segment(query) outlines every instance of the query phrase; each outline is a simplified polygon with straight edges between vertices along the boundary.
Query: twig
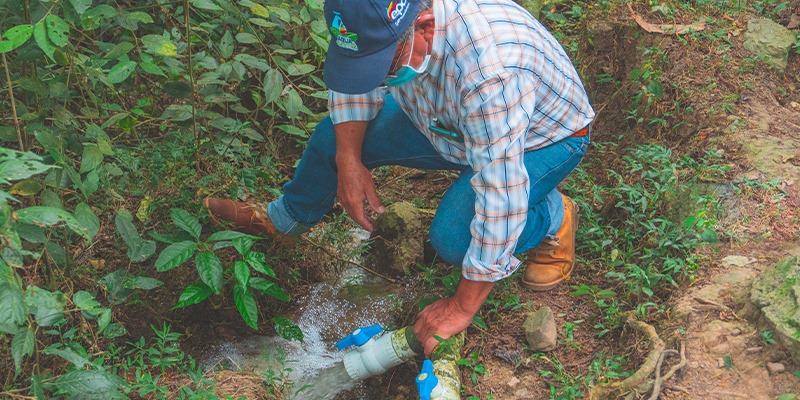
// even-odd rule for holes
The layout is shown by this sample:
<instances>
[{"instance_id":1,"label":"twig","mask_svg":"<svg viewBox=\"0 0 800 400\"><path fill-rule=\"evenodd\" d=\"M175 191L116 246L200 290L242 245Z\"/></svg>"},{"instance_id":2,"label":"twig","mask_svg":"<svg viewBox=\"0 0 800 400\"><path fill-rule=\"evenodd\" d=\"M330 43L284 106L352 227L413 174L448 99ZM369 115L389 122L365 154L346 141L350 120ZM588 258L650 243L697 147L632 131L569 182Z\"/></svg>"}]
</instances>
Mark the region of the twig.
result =
<instances>
[{"instance_id":1,"label":"twig","mask_svg":"<svg viewBox=\"0 0 800 400\"><path fill-rule=\"evenodd\" d=\"M309 238L305 236L301 236L301 239L316 247L320 249L330 256L334 257L338 260L352 265L360 268L365 271L388 281L393 284L399 283L396 280L382 274L354 261L345 259L329 250L320 244L315 242Z\"/></svg>"},{"instance_id":2,"label":"twig","mask_svg":"<svg viewBox=\"0 0 800 400\"><path fill-rule=\"evenodd\" d=\"M2 58L3 66L5 71L10 99L13 118L17 133L19 144L19 150L23 152L25 151L22 131L21 130L17 113L15 103L15 98L13 92L12 83L7 61L5 54L6 53L2 53Z\"/></svg>"},{"instance_id":3,"label":"twig","mask_svg":"<svg viewBox=\"0 0 800 400\"><path fill-rule=\"evenodd\" d=\"M705 299L698 297L694 297L694 300L701 304L713 306L723 311L729 311L732 310L728 307L720 303L710 300Z\"/></svg>"},{"instance_id":4,"label":"twig","mask_svg":"<svg viewBox=\"0 0 800 400\"><path fill-rule=\"evenodd\" d=\"M683 368L686 364L685 351L685 347L683 342L681 342L680 349L680 353L675 350L667 350L662 354L657 367L655 380L653 383L653 390L649 400L657 400L657 399L661 392L663 382L669 379L679 370ZM664 359L671 355L680 355L681 361L670 369L662 378L661 374L661 367Z\"/></svg>"},{"instance_id":5,"label":"twig","mask_svg":"<svg viewBox=\"0 0 800 400\"><path fill-rule=\"evenodd\" d=\"M196 90L193 72L192 55L191 30L190 25L190 11L189 0L184 0L184 7L188 62L188 72L190 81L191 91L192 117L192 127L195 140L195 153L196 171L200 172L200 165L201 161L200 156L200 140L197 129L196 108Z\"/></svg>"}]
</instances>

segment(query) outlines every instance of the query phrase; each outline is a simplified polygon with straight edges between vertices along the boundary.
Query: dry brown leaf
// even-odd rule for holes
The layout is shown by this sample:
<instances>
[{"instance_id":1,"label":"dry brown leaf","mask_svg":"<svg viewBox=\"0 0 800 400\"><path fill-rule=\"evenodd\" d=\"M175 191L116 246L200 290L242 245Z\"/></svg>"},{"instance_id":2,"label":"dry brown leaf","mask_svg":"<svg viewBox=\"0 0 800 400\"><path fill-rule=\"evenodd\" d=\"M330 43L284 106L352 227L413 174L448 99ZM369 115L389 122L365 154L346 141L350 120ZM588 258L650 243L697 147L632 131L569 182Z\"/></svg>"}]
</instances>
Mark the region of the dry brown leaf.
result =
<instances>
[{"instance_id":1,"label":"dry brown leaf","mask_svg":"<svg viewBox=\"0 0 800 400\"><path fill-rule=\"evenodd\" d=\"M690 25L680 24L653 24L646 21L635 13L630 4L627 5L634 19L641 28L650 33L671 34L684 34L692 30L697 31L701 31L705 29L705 22L698 22Z\"/></svg>"}]
</instances>

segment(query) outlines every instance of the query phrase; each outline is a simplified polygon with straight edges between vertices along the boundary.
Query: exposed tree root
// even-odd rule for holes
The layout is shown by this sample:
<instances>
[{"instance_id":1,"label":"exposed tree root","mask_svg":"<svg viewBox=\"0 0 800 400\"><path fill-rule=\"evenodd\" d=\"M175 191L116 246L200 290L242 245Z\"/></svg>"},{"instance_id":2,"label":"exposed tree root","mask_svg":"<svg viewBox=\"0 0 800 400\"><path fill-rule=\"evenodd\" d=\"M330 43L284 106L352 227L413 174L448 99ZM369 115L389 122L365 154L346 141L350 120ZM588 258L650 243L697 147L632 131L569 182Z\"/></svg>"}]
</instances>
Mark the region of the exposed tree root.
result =
<instances>
[{"instance_id":1,"label":"exposed tree root","mask_svg":"<svg viewBox=\"0 0 800 400\"><path fill-rule=\"evenodd\" d=\"M637 398L640 394L651 392L650 400L657 399L663 387L663 382L671 378L675 373L686 365L685 350L682 343L680 352L673 350L665 350L665 344L652 325L636 320L631 315L626 324L646 335L650 341L650 351L642 365L634 374L624 380L598 385L592 388L588 396L588 400L618 399L623 398L630 399ZM670 369L665 375L661 376L661 370L664 359L673 355L681 355L681 361ZM655 370L655 379L647 379Z\"/></svg>"}]
</instances>

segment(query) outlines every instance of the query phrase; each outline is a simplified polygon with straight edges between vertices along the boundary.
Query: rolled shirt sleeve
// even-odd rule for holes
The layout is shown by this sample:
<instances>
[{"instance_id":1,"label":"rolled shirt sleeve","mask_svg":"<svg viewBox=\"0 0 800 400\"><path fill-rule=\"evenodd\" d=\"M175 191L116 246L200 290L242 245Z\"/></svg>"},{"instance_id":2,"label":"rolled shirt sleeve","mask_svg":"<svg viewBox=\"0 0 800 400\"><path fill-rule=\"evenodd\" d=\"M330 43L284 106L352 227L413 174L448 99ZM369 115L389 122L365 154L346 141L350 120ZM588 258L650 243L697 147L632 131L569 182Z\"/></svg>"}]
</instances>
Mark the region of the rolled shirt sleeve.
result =
<instances>
[{"instance_id":1,"label":"rolled shirt sleeve","mask_svg":"<svg viewBox=\"0 0 800 400\"><path fill-rule=\"evenodd\" d=\"M352 121L371 121L383 107L386 91L386 87L379 87L367 93L355 95L341 93L330 90L329 95L328 106L333 124Z\"/></svg>"}]
</instances>

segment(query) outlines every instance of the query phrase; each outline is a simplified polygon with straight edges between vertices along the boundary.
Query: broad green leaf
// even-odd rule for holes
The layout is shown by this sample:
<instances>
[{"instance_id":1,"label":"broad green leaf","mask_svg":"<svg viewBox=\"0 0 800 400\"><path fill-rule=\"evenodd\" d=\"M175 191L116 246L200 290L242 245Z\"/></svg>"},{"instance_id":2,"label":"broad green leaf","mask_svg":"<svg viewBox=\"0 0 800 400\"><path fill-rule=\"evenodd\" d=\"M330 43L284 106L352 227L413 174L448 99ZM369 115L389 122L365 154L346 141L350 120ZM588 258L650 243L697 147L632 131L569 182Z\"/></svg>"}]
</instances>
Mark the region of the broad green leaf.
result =
<instances>
[{"instance_id":1,"label":"broad green leaf","mask_svg":"<svg viewBox=\"0 0 800 400\"><path fill-rule=\"evenodd\" d=\"M132 262L140 262L146 260L156 252L156 245L154 241L142 239L132 222L133 218L127 210L121 209L115 218L115 225L123 240L128 246L128 256Z\"/></svg>"},{"instance_id":2,"label":"broad green leaf","mask_svg":"<svg viewBox=\"0 0 800 400\"><path fill-rule=\"evenodd\" d=\"M180 296L178 302L172 309L177 309L200 303L207 298L213 293L212 289L202 282L196 282L185 289Z\"/></svg>"},{"instance_id":3,"label":"broad green leaf","mask_svg":"<svg viewBox=\"0 0 800 400\"><path fill-rule=\"evenodd\" d=\"M246 262L240 260L235 262L234 269L234 275L239 285L243 287L248 287L250 276L250 270Z\"/></svg>"},{"instance_id":4,"label":"broad green leaf","mask_svg":"<svg viewBox=\"0 0 800 400\"><path fill-rule=\"evenodd\" d=\"M202 229L202 227L196 217L193 216L183 209L175 208L170 209L170 217L175 225L192 235L195 239L199 239Z\"/></svg>"},{"instance_id":5,"label":"broad green leaf","mask_svg":"<svg viewBox=\"0 0 800 400\"><path fill-rule=\"evenodd\" d=\"M27 286L26 300L30 313L33 314L39 326L46 327L57 325L64 321L63 311L67 301L66 296L62 293L58 291L52 292L42 288L31 286Z\"/></svg>"},{"instance_id":6,"label":"broad green leaf","mask_svg":"<svg viewBox=\"0 0 800 400\"><path fill-rule=\"evenodd\" d=\"M35 160L27 160L13 159L0 162L0 182L4 181L15 181L29 178L30 177L44 172L55 167L51 165L47 165Z\"/></svg>"},{"instance_id":7,"label":"broad green leaf","mask_svg":"<svg viewBox=\"0 0 800 400\"><path fill-rule=\"evenodd\" d=\"M135 61L121 61L111 69L108 74L108 82L112 84L117 84L122 82L128 79L128 78L134 70L137 64Z\"/></svg>"},{"instance_id":8,"label":"broad green leaf","mask_svg":"<svg viewBox=\"0 0 800 400\"><path fill-rule=\"evenodd\" d=\"M195 257L196 268L201 279L215 294L219 294L221 292L223 285L223 272L222 265L218 257L214 253L208 252L200 252Z\"/></svg>"},{"instance_id":9,"label":"broad green leaf","mask_svg":"<svg viewBox=\"0 0 800 400\"><path fill-rule=\"evenodd\" d=\"M177 57L177 46L164 36L152 34L151 35L147 35L141 38L141 40L147 52L166 57Z\"/></svg>"},{"instance_id":10,"label":"broad green leaf","mask_svg":"<svg viewBox=\"0 0 800 400\"><path fill-rule=\"evenodd\" d=\"M135 46L133 43L127 42L121 42L113 48L106 53L103 57L111 60L116 59L130 52Z\"/></svg>"},{"instance_id":11,"label":"broad green leaf","mask_svg":"<svg viewBox=\"0 0 800 400\"><path fill-rule=\"evenodd\" d=\"M254 330L258 329L257 323L258 321L258 310L256 302L252 292L237 284L234 288L234 300L237 308L244 321Z\"/></svg>"},{"instance_id":12,"label":"broad green leaf","mask_svg":"<svg viewBox=\"0 0 800 400\"><path fill-rule=\"evenodd\" d=\"M289 64L286 68L286 72L291 76L296 76L305 75L314 71L317 67L311 64L300 64L295 63Z\"/></svg>"},{"instance_id":13,"label":"broad green leaf","mask_svg":"<svg viewBox=\"0 0 800 400\"><path fill-rule=\"evenodd\" d=\"M103 277L98 282L105 286L108 299L113 304L119 304L123 302L137 289L150 290L162 286L164 283L156 279L142 276L134 276L124 268L110 273Z\"/></svg>"},{"instance_id":14,"label":"broad green leaf","mask_svg":"<svg viewBox=\"0 0 800 400\"><path fill-rule=\"evenodd\" d=\"M166 75L161 68L155 64L151 62L141 62L140 67L146 72L153 75L157 75L159 76L166 77Z\"/></svg>"},{"instance_id":15,"label":"broad green leaf","mask_svg":"<svg viewBox=\"0 0 800 400\"><path fill-rule=\"evenodd\" d=\"M93 239L99 231L100 225L100 221L91 208L85 203L79 203L76 207L74 213L73 213L79 225L86 229L89 240Z\"/></svg>"},{"instance_id":16,"label":"broad green leaf","mask_svg":"<svg viewBox=\"0 0 800 400\"><path fill-rule=\"evenodd\" d=\"M78 368L82 369L85 365L90 364L90 360L88 359L86 355L81 355L77 353L72 349L68 347L64 346L60 343L56 343L49 346L44 350L44 354L50 355L54 355L62 358L70 362Z\"/></svg>"},{"instance_id":17,"label":"broad green leaf","mask_svg":"<svg viewBox=\"0 0 800 400\"><path fill-rule=\"evenodd\" d=\"M276 333L283 338L287 340L296 340L302 343L304 340L304 336L300 328L291 320L287 318L283 317L276 317L272 319L275 326Z\"/></svg>"},{"instance_id":18,"label":"broad green leaf","mask_svg":"<svg viewBox=\"0 0 800 400\"><path fill-rule=\"evenodd\" d=\"M230 30L226 30L225 34L221 38L219 46L220 54L223 59L228 59L232 56L234 49L234 40Z\"/></svg>"},{"instance_id":19,"label":"broad green leaf","mask_svg":"<svg viewBox=\"0 0 800 400\"><path fill-rule=\"evenodd\" d=\"M240 53L235 56L234 59L241 62L249 67L257 69L261 71L266 71L270 69L270 68L266 60L244 53Z\"/></svg>"},{"instance_id":20,"label":"broad green leaf","mask_svg":"<svg viewBox=\"0 0 800 400\"><path fill-rule=\"evenodd\" d=\"M25 197L34 195L38 193L44 187L39 181L32 179L25 179L27 180L20 181L13 185L8 192L9 194L14 195L21 196Z\"/></svg>"},{"instance_id":21,"label":"broad green leaf","mask_svg":"<svg viewBox=\"0 0 800 400\"><path fill-rule=\"evenodd\" d=\"M241 43L248 44L250 44L259 43L259 39L255 36L252 34L244 32L243 32L236 34L236 40Z\"/></svg>"},{"instance_id":22,"label":"broad green leaf","mask_svg":"<svg viewBox=\"0 0 800 400\"><path fill-rule=\"evenodd\" d=\"M37 44L44 53L52 59L54 58L54 53L57 48L48 37L47 28L45 24L45 20L41 20L35 24L33 33L35 40Z\"/></svg>"},{"instance_id":23,"label":"broad green leaf","mask_svg":"<svg viewBox=\"0 0 800 400\"><path fill-rule=\"evenodd\" d=\"M716 243L719 241L717 233L712 229L708 228L701 232L699 236L700 240L710 243Z\"/></svg>"},{"instance_id":24,"label":"broad green leaf","mask_svg":"<svg viewBox=\"0 0 800 400\"><path fill-rule=\"evenodd\" d=\"M97 319L98 323L99 332L103 332L108 325L110 324L112 315L111 310L107 308L102 308L100 311Z\"/></svg>"},{"instance_id":25,"label":"broad green leaf","mask_svg":"<svg viewBox=\"0 0 800 400\"><path fill-rule=\"evenodd\" d=\"M164 84L164 89L170 96L178 98L188 98L192 93L192 87L188 83L181 81L169 81Z\"/></svg>"},{"instance_id":26,"label":"broad green leaf","mask_svg":"<svg viewBox=\"0 0 800 400\"><path fill-rule=\"evenodd\" d=\"M21 372L21 366L24 356L31 356L33 352L35 339L33 331L31 331L29 327L25 326L18 330L11 343L11 353L14 360L16 371L15 376Z\"/></svg>"},{"instance_id":27,"label":"broad green leaf","mask_svg":"<svg viewBox=\"0 0 800 400\"><path fill-rule=\"evenodd\" d=\"M158 272L166 272L181 265L189 259L193 255L197 248L197 243L190 241L183 241L185 242L176 243L169 246L162 251L155 263L155 267Z\"/></svg>"},{"instance_id":28,"label":"broad green leaf","mask_svg":"<svg viewBox=\"0 0 800 400\"><path fill-rule=\"evenodd\" d=\"M243 233L235 231L225 230L227 231L222 231L216 232L209 236L208 239L210 241L229 241L238 238L244 237L257 238L257 237Z\"/></svg>"},{"instance_id":29,"label":"broad green leaf","mask_svg":"<svg viewBox=\"0 0 800 400\"><path fill-rule=\"evenodd\" d=\"M250 251L250 249L255 242L255 239L250 237L241 237L232 240L232 244L239 254L243 255L247 255Z\"/></svg>"},{"instance_id":30,"label":"broad green leaf","mask_svg":"<svg viewBox=\"0 0 800 400\"><path fill-rule=\"evenodd\" d=\"M39 226L52 226L64 222L71 230L89 240L91 240L87 229L80 224L71 214L64 210L49 207L39 206L35 206L19 210L15 214L18 221Z\"/></svg>"},{"instance_id":31,"label":"broad green leaf","mask_svg":"<svg viewBox=\"0 0 800 400\"><path fill-rule=\"evenodd\" d=\"M249 252L245 257L245 261L255 270L271 277L276 278L275 274L271 267L267 266L264 254L259 252Z\"/></svg>"},{"instance_id":32,"label":"broad green leaf","mask_svg":"<svg viewBox=\"0 0 800 400\"><path fill-rule=\"evenodd\" d=\"M264 99L266 106L278 100L283 90L284 84L284 76L276 69L270 69L265 74L263 81L264 86L263 89L265 97Z\"/></svg>"},{"instance_id":33,"label":"broad green leaf","mask_svg":"<svg viewBox=\"0 0 800 400\"><path fill-rule=\"evenodd\" d=\"M287 116L292 119L298 117L303 107L303 101L296 89L292 88L288 93L284 104Z\"/></svg>"},{"instance_id":34,"label":"broad green leaf","mask_svg":"<svg viewBox=\"0 0 800 400\"><path fill-rule=\"evenodd\" d=\"M63 47L68 43L69 39L68 35L70 30L69 26L65 21L55 14L49 14L45 19L47 30L47 36L54 45L58 47Z\"/></svg>"},{"instance_id":35,"label":"broad green leaf","mask_svg":"<svg viewBox=\"0 0 800 400\"><path fill-rule=\"evenodd\" d=\"M128 331L120 324L115 322L108 325L102 334L108 339L112 339L116 338L121 337L128 334Z\"/></svg>"},{"instance_id":36,"label":"broad green leaf","mask_svg":"<svg viewBox=\"0 0 800 400\"><path fill-rule=\"evenodd\" d=\"M115 374L106 371L98 370L75 370L60 376L53 382L53 386L59 390L56 394L66 395L70 399L95 400L112 400L125 399L129 398L120 392L128 386L124 380Z\"/></svg>"},{"instance_id":37,"label":"broad green leaf","mask_svg":"<svg viewBox=\"0 0 800 400\"><path fill-rule=\"evenodd\" d=\"M79 15L80 15L84 14L89 7L90 7L93 0L70 0L71 3L75 9L78 14Z\"/></svg>"},{"instance_id":38,"label":"broad green leaf","mask_svg":"<svg viewBox=\"0 0 800 400\"><path fill-rule=\"evenodd\" d=\"M269 19L270 15L269 10L265 7L262 5L255 3L253 3L250 7L250 11L254 14L258 16L262 17L266 19Z\"/></svg>"},{"instance_id":39,"label":"broad green leaf","mask_svg":"<svg viewBox=\"0 0 800 400\"><path fill-rule=\"evenodd\" d=\"M293 125L278 125L277 128L288 134L306 139L309 137L308 132Z\"/></svg>"},{"instance_id":40,"label":"broad green leaf","mask_svg":"<svg viewBox=\"0 0 800 400\"><path fill-rule=\"evenodd\" d=\"M249 286L254 289L265 295L271 296L281 301L288 302L291 300L291 297L273 282L261 277L251 277Z\"/></svg>"},{"instance_id":41,"label":"broad green leaf","mask_svg":"<svg viewBox=\"0 0 800 400\"><path fill-rule=\"evenodd\" d=\"M40 375L32 375L31 378L31 382L30 393L34 398L39 399L47 399L47 398L44 392L43 386L42 379Z\"/></svg>"},{"instance_id":42,"label":"broad green leaf","mask_svg":"<svg viewBox=\"0 0 800 400\"><path fill-rule=\"evenodd\" d=\"M0 41L0 53L6 53L12 51L25 43L33 34L34 25L26 24L15 26L5 32L2 36L3 41Z\"/></svg>"},{"instance_id":43,"label":"broad green leaf","mask_svg":"<svg viewBox=\"0 0 800 400\"><path fill-rule=\"evenodd\" d=\"M0 324L10 324L15 326L19 326L25 323L27 314L25 301L21 289L14 285L8 282L2 282L0 285Z\"/></svg>"},{"instance_id":44,"label":"broad green leaf","mask_svg":"<svg viewBox=\"0 0 800 400\"><path fill-rule=\"evenodd\" d=\"M95 296L88 292L84 291L79 291L73 294L72 300L75 305L82 310L90 312L94 311L101 307L100 303L95 299Z\"/></svg>"},{"instance_id":45,"label":"broad green leaf","mask_svg":"<svg viewBox=\"0 0 800 400\"><path fill-rule=\"evenodd\" d=\"M15 282L18 276L14 270L0 257L0 285L5 284L3 283L11 284ZM4 306L2 306L3 302L4 301L0 300L0 315L2 315L3 310L2 310ZM0 286L0 299L2 299L2 292L9 289L4 289ZM0 323L5 320L3 317L0 317ZM24 309L21 314L24 315Z\"/></svg>"},{"instance_id":46,"label":"broad green leaf","mask_svg":"<svg viewBox=\"0 0 800 400\"><path fill-rule=\"evenodd\" d=\"M103 154L97 145L90 143L85 143L81 160L81 165L79 173L83 174L93 170L100 166L103 160L104 156Z\"/></svg>"},{"instance_id":47,"label":"broad green leaf","mask_svg":"<svg viewBox=\"0 0 800 400\"><path fill-rule=\"evenodd\" d=\"M200 9L212 11L222 11L222 8L216 4L213 0L192 0L192 6Z\"/></svg>"}]
</instances>

